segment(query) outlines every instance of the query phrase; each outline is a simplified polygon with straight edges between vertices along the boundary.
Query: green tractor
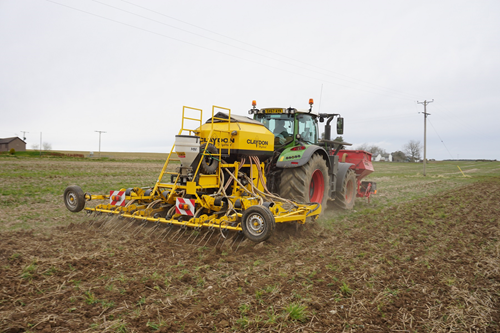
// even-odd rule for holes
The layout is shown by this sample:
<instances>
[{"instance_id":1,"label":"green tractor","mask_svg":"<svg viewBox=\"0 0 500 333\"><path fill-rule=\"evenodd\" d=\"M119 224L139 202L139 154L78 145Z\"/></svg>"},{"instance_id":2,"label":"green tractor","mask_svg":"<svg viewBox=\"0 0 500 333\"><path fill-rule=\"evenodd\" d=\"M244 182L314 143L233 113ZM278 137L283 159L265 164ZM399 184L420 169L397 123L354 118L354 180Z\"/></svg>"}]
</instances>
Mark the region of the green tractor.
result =
<instances>
[{"instance_id":1,"label":"green tractor","mask_svg":"<svg viewBox=\"0 0 500 333\"><path fill-rule=\"evenodd\" d=\"M257 109L255 100L252 104L253 108L249 112L254 119L264 124L275 136L275 151L271 161L266 168L267 187L273 192L283 197L299 202L317 202L326 207L328 200L334 200L334 204L343 209L352 209L359 189L359 183L352 163L343 162L339 161L338 152L349 143L331 140L331 121L336 118L337 135L343 135L344 121L340 114L326 113L316 113L312 110L313 100L309 100L310 108L303 110L292 108L267 108ZM324 138L320 140L318 122L326 121Z\"/></svg>"}]
</instances>

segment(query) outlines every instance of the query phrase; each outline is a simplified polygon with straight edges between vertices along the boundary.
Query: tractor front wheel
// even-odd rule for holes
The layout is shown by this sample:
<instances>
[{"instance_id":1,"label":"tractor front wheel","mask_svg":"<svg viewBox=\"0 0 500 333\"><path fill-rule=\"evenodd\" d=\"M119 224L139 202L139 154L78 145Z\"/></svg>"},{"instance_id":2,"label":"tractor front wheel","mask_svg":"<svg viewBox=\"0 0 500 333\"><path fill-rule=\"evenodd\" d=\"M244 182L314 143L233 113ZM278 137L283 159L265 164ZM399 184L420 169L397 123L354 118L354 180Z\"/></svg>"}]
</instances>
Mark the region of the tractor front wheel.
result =
<instances>
[{"instance_id":1,"label":"tractor front wheel","mask_svg":"<svg viewBox=\"0 0 500 333\"><path fill-rule=\"evenodd\" d=\"M290 199L300 203L310 203L314 202L322 205L323 211L325 210L329 195L329 176L327 162L318 154L314 154L308 162L301 167L288 169L283 169L281 177L280 194L282 197Z\"/></svg>"},{"instance_id":2,"label":"tractor front wheel","mask_svg":"<svg viewBox=\"0 0 500 333\"><path fill-rule=\"evenodd\" d=\"M270 210L266 207L261 205L257 205L249 208L245 211L242 217L242 222L241 224L243 232L246 238L258 243L267 240L271 236L275 229L275 225L276 225L274 217Z\"/></svg>"},{"instance_id":3,"label":"tractor front wheel","mask_svg":"<svg viewBox=\"0 0 500 333\"><path fill-rule=\"evenodd\" d=\"M352 170L348 170L345 176L343 183L342 188L337 191L334 203L336 206L342 209L349 210L353 208L355 203L356 193L356 187L357 181L355 172Z\"/></svg>"},{"instance_id":4,"label":"tractor front wheel","mask_svg":"<svg viewBox=\"0 0 500 333\"><path fill-rule=\"evenodd\" d=\"M71 185L66 188L64 192L64 201L67 209L72 212L78 212L82 210L85 206L85 195L83 191L79 186L75 185Z\"/></svg>"}]
</instances>

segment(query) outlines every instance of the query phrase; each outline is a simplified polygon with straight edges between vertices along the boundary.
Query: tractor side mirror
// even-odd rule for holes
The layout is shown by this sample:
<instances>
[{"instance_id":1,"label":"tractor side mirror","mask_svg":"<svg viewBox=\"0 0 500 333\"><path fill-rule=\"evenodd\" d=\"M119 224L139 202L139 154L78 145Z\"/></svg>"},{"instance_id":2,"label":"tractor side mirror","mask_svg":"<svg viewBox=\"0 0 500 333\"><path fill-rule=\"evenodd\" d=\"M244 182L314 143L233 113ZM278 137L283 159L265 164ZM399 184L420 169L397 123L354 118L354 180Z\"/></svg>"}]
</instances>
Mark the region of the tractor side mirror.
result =
<instances>
[{"instance_id":1,"label":"tractor side mirror","mask_svg":"<svg viewBox=\"0 0 500 333\"><path fill-rule=\"evenodd\" d=\"M344 134L344 119L342 117L338 117L337 120L337 134L341 135Z\"/></svg>"}]
</instances>

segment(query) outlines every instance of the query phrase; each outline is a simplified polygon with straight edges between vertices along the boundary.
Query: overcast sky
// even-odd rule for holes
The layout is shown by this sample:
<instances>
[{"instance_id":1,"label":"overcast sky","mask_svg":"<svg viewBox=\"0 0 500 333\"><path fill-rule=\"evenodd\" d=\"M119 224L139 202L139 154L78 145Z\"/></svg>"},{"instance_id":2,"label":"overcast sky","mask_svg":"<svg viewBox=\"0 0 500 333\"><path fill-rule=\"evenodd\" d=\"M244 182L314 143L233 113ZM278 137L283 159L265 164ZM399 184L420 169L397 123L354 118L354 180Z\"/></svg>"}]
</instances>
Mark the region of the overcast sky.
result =
<instances>
[{"instance_id":1,"label":"overcast sky","mask_svg":"<svg viewBox=\"0 0 500 333\"><path fill-rule=\"evenodd\" d=\"M29 149L40 141L40 131L54 150L99 151L99 134L94 131L103 131L101 151L169 152L180 126L183 105L204 109L204 119L208 118L213 105L230 108L234 114L246 115L254 98L260 107L277 106L307 108L308 98L315 98L315 111L341 113L345 119L344 140L359 145L364 143L378 145L389 152L400 150L410 139L423 142L424 122L422 101L435 99L428 107L427 157L436 159L465 158L500 159L500 1L334 1L254 0L250 1L58 0L0 0L0 137L21 136L25 130Z\"/></svg>"}]
</instances>

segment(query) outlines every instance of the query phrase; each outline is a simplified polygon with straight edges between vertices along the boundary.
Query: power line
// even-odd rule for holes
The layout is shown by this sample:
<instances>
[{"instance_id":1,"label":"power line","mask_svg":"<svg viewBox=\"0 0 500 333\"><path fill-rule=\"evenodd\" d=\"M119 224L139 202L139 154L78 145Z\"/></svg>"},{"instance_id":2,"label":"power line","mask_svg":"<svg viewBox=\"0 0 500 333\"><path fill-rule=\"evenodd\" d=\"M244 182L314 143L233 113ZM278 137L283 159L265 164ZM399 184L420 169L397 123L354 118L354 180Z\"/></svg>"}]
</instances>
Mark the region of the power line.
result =
<instances>
[{"instance_id":1,"label":"power line","mask_svg":"<svg viewBox=\"0 0 500 333\"><path fill-rule=\"evenodd\" d=\"M384 116L375 117L371 118L357 118L357 120L351 121L349 121L350 124L354 124L367 122L386 121L386 119L393 119L404 118L413 117L413 115L405 113L403 114L399 114Z\"/></svg>"},{"instance_id":2,"label":"power line","mask_svg":"<svg viewBox=\"0 0 500 333\"><path fill-rule=\"evenodd\" d=\"M217 50L206 47L180 39L150 30L139 27L107 17L70 6L51 0L45 0L47 1L61 6L106 20L119 24L134 28L143 31L190 45L235 58L267 67L297 75L326 82L335 85L358 90L374 94L407 100L411 98L391 95L384 93L362 89L355 87L326 80L322 80L318 78L284 69L247 59L234 55ZM319 74L326 75L323 73L308 69L280 60L271 58L267 56L243 49L247 52L251 52L264 57L303 69ZM175 27L174 28L181 30L215 41L237 48L237 47L194 33ZM134 15L148 19L147 17L124 10L105 4L104 5L109 6ZM360 84L351 80L339 79L356 84ZM170 26L170 25L151 19L150 20ZM364 85L370 89L382 89L380 88L375 88ZM93 0L99 4L101 2ZM387 90L389 88L381 88ZM315 67L317 66L309 65Z\"/></svg>"},{"instance_id":3,"label":"power line","mask_svg":"<svg viewBox=\"0 0 500 333\"><path fill-rule=\"evenodd\" d=\"M191 26L208 32L240 43L278 56L284 58L312 67L319 69L324 72L325 71L332 73L332 74L344 77L350 79L345 81L347 81L359 84L358 82L354 82L351 80L359 81L365 85L369 85L377 87L380 89L389 90L395 93L407 95L413 98L418 96L411 94L394 89L385 87L368 82L357 79L314 65L308 63L273 51L230 37L191 23L187 22L165 14L151 9L143 6L138 5L129 1L121 0L121 1L145 10ZM283 62L303 69L307 69L306 68L285 62ZM263 55L250 51L251 52L263 56L270 58L270 57ZM174 28L186 31L186 30L175 27ZM219 42L228 45L228 44L218 41ZM247 52L249 50L243 49ZM275 59L273 59L279 61L281 60ZM99 2L94 0L92 1ZM229 46L236 47L231 45ZM199 36L201 35L195 34Z\"/></svg>"},{"instance_id":4,"label":"power line","mask_svg":"<svg viewBox=\"0 0 500 333\"><path fill-rule=\"evenodd\" d=\"M436 134L445 148L447 150L453 160L453 156L449 150L440 136L430 120L429 118L429 122L433 128L436 133Z\"/></svg>"}]
</instances>

